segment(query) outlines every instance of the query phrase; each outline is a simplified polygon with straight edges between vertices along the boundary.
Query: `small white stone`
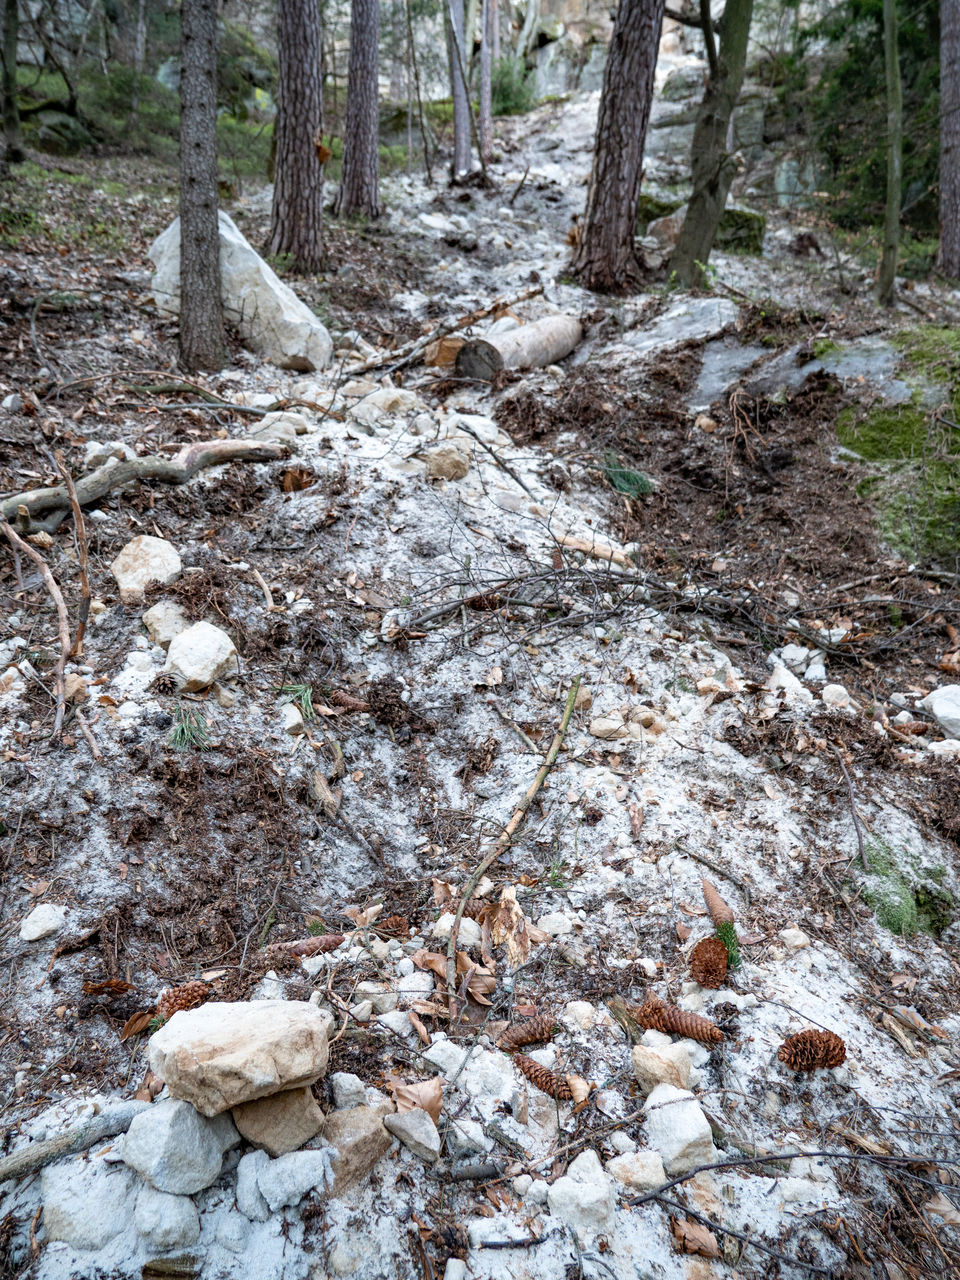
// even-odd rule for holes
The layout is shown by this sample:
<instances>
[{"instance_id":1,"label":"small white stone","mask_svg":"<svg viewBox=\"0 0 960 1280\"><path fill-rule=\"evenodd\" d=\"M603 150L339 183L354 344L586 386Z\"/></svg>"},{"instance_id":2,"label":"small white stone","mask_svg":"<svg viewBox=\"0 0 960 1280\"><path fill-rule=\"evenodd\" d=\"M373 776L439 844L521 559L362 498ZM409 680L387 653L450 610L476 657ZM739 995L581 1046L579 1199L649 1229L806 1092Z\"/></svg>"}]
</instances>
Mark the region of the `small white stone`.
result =
<instances>
[{"instance_id":1,"label":"small white stone","mask_svg":"<svg viewBox=\"0 0 960 1280\"><path fill-rule=\"evenodd\" d=\"M842 708L850 706L850 696L844 686L837 684L826 684L821 691L820 697L824 704L829 707Z\"/></svg>"},{"instance_id":2,"label":"small white stone","mask_svg":"<svg viewBox=\"0 0 960 1280\"><path fill-rule=\"evenodd\" d=\"M532 1184L533 1179L529 1174L524 1174L518 1176L512 1180L512 1185L513 1189L518 1196L524 1197Z\"/></svg>"},{"instance_id":3,"label":"small white stone","mask_svg":"<svg viewBox=\"0 0 960 1280\"><path fill-rule=\"evenodd\" d=\"M635 963L641 968L645 975L651 979L656 977L657 971L657 965L655 960L649 957L641 957Z\"/></svg>"},{"instance_id":4,"label":"small white stone","mask_svg":"<svg viewBox=\"0 0 960 1280\"><path fill-rule=\"evenodd\" d=\"M571 1001L565 1007L563 1016L581 1030L588 1031L592 1027L596 1013L595 1006L589 1002L583 1001Z\"/></svg>"},{"instance_id":5,"label":"small white stone","mask_svg":"<svg viewBox=\"0 0 960 1280\"><path fill-rule=\"evenodd\" d=\"M388 1131L417 1156L430 1163L438 1159L440 1152L440 1136L430 1115L423 1108L416 1107L406 1112L386 1115L383 1122Z\"/></svg>"},{"instance_id":6,"label":"small white stone","mask_svg":"<svg viewBox=\"0 0 960 1280\"><path fill-rule=\"evenodd\" d=\"M662 1158L659 1152L645 1150L621 1154L607 1161L606 1170L621 1183L632 1190L651 1190L662 1186L667 1180Z\"/></svg>"},{"instance_id":7,"label":"small white stone","mask_svg":"<svg viewBox=\"0 0 960 1280\"><path fill-rule=\"evenodd\" d=\"M367 999L359 1002L349 1008L349 1013L357 1022L365 1022L369 1020L373 1013L373 1004L371 1000Z\"/></svg>"},{"instance_id":8,"label":"small white stone","mask_svg":"<svg viewBox=\"0 0 960 1280\"><path fill-rule=\"evenodd\" d=\"M376 1016L376 1021L389 1030L402 1036L407 1036L415 1034L406 1011L397 1010Z\"/></svg>"},{"instance_id":9,"label":"small white stone","mask_svg":"<svg viewBox=\"0 0 960 1280\"><path fill-rule=\"evenodd\" d=\"M171 641L164 671L172 674L178 681L181 689L185 691L196 691L209 687L217 680L236 671L237 653L233 642L227 634L219 628L201 620L179 634Z\"/></svg>"},{"instance_id":10,"label":"small white stone","mask_svg":"<svg viewBox=\"0 0 960 1280\"><path fill-rule=\"evenodd\" d=\"M931 712L946 736L953 739L960 739L960 684L940 686L921 700L917 705Z\"/></svg>"},{"instance_id":11,"label":"small white stone","mask_svg":"<svg viewBox=\"0 0 960 1280\"><path fill-rule=\"evenodd\" d=\"M171 601L160 601L145 612L141 619L154 643L165 649L176 636L188 628L190 624L179 605Z\"/></svg>"},{"instance_id":12,"label":"small white stone","mask_svg":"<svg viewBox=\"0 0 960 1280\"><path fill-rule=\"evenodd\" d=\"M299 705L295 702L289 702L283 705L283 727L285 732L290 735L298 735L303 733L305 728L303 713Z\"/></svg>"},{"instance_id":13,"label":"small white stone","mask_svg":"<svg viewBox=\"0 0 960 1280\"><path fill-rule=\"evenodd\" d=\"M531 1203L541 1205L546 1203L549 1191L549 1185L544 1179L535 1179L531 1184L524 1198Z\"/></svg>"},{"instance_id":14,"label":"small white stone","mask_svg":"<svg viewBox=\"0 0 960 1280\"><path fill-rule=\"evenodd\" d=\"M342 1109L367 1105L366 1087L359 1077L350 1073L337 1072L330 1075L330 1082L335 1108Z\"/></svg>"},{"instance_id":15,"label":"small white stone","mask_svg":"<svg viewBox=\"0 0 960 1280\"><path fill-rule=\"evenodd\" d=\"M792 950L798 950L811 946L811 940L802 930L797 927L788 927L781 930L778 935L785 944Z\"/></svg>"},{"instance_id":16,"label":"small white stone","mask_svg":"<svg viewBox=\"0 0 960 1280\"><path fill-rule=\"evenodd\" d=\"M573 924L567 915L562 912L553 912L541 916L537 922L537 927L554 937L565 936L573 932Z\"/></svg>"},{"instance_id":17,"label":"small white stone","mask_svg":"<svg viewBox=\"0 0 960 1280\"><path fill-rule=\"evenodd\" d=\"M477 922L467 917L462 917L458 930L458 945L467 948L479 945L482 938L482 931ZM455 917L454 913L444 912L433 925L431 929L431 935L438 940L445 941L449 939Z\"/></svg>"},{"instance_id":18,"label":"small white stone","mask_svg":"<svg viewBox=\"0 0 960 1280\"><path fill-rule=\"evenodd\" d=\"M21 923L19 933L20 939L26 941L35 941L57 933L63 925L67 915L67 908L61 905L53 904L40 904L31 911Z\"/></svg>"},{"instance_id":19,"label":"small white stone","mask_svg":"<svg viewBox=\"0 0 960 1280\"><path fill-rule=\"evenodd\" d=\"M178 579L182 571L182 562L176 549L168 540L148 535L141 535L128 542L114 560L110 567L119 587L121 600L126 603L134 603L142 599L144 589L153 582L167 585Z\"/></svg>"},{"instance_id":20,"label":"small white stone","mask_svg":"<svg viewBox=\"0 0 960 1280\"><path fill-rule=\"evenodd\" d=\"M647 1131L651 1147L660 1152L665 1169L671 1176L688 1171L700 1164L711 1164L716 1157L709 1123L701 1107L692 1094L666 1083L658 1085L650 1094L645 1105Z\"/></svg>"}]
</instances>

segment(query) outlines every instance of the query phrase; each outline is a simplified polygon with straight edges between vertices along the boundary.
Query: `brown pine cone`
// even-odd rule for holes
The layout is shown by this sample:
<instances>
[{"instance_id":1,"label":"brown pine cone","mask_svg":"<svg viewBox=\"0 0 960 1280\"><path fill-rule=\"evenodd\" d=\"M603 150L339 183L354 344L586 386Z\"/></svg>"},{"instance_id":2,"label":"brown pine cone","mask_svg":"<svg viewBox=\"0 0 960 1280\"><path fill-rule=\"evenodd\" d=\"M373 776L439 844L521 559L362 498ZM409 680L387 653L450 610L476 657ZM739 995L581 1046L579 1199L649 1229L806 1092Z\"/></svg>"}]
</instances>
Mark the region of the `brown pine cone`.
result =
<instances>
[{"instance_id":1,"label":"brown pine cone","mask_svg":"<svg viewBox=\"0 0 960 1280\"><path fill-rule=\"evenodd\" d=\"M484 909L491 904L486 900L481 898L473 897L466 902L461 916L477 921L480 917Z\"/></svg>"},{"instance_id":2,"label":"brown pine cone","mask_svg":"<svg viewBox=\"0 0 960 1280\"><path fill-rule=\"evenodd\" d=\"M703 939L696 944L690 956L690 968L692 977L703 987L713 989L720 988L725 982L728 963L728 955L727 948L721 940L715 937Z\"/></svg>"},{"instance_id":3,"label":"brown pine cone","mask_svg":"<svg viewBox=\"0 0 960 1280\"><path fill-rule=\"evenodd\" d=\"M207 1002L211 993L208 984L202 981L195 980L163 992L158 1002L155 1016L163 1022L167 1021L177 1012L193 1009Z\"/></svg>"},{"instance_id":4,"label":"brown pine cone","mask_svg":"<svg viewBox=\"0 0 960 1280\"><path fill-rule=\"evenodd\" d=\"M841 1065L847 1056L844 1040L833 1032L808 1029L787 1038L778 1050L778 1059L794 1072L811 1072L819 1068L832 1068Z\"/></svg>"},{"instance_id":5,"label":"brown pine cone","mask_svg":"<svg viewBox=\"0 0 960 1280\"><path fill-rule=\"evenodd\" d=\"M696 1014L665 1004L655 995L650 995L642 1006L636 1006L631 1009L631 1013L639 1024L645 1028L658 1030L664 1033L672 1033L695 1039L706 1044L718 1044L726 1040L723 1031L709 1020Z\"/></svg>"},{"instance_id":6,"label":"brown pine cone","mask_svg":"<svg viewBox=\"0 0 960 1280\"><path fill-rule=\"evenodd\" d=\"M525 1077L539 1089L548 1095L558 1100L572 1100L572 1093L568 1084L553 1072L526 1055L517 1053L513 1055L513 1061Z\"/></svg>"},{"instance_id":7,"label":"brown pine cone","mask_svg":"<svg viewBox=\"0 0 960 1280\"><path fill-rule=\"evenodd\" d=\"M368 701L356 697L342 690L335 690L330 694L329 701L333 704L339 706L347 710L361 712L369 711L370 705Z\"/></svg>"},{"instance_id":8,"label":"brown pine cone","mask_svg":"<svg viewBox=\"0 0 960 1280\"><path fill-rule=\"evenodd\" d=\"M298 957L318 955L336 949L344 940L344 935L335 933L329 933L301 939L271 944L268 950Z\"/></svg>"},{"instance_id":9,"label":"brown pine cone","mask_svg":"<svg viewBox=\"0 0 960 1280\"><path fill-rule=\"evenodd\" d=\"M498 1047L505 1051L509 1052L527 1045L550 1039L556 1029L556 1020L550 1015L540 1015L520 1024L504 1029L497 1041Z\"/></svg>"},{"instance_id":10,"label":"brown pine cone","mask_svg":"<svg viewBox=\"0 0 960 1280\"><path fill-rule=\"evenodd\" d=\"M391 915L380 921L375 922L374 927L375 932L391 937L407 937L410 933L409 921L404 915Z\"/></svg>"},{"instance_id":11,"label":"brown pine cone","mask_svg":"<svg viewBox=\"0 0 960 1280\"><path fill-rule=\"evenodd\" d=\"M732 910L709 879L702 878L702 890L705 903L715 926L734 922L734 914Z\"/></svg>"}]
</instances>

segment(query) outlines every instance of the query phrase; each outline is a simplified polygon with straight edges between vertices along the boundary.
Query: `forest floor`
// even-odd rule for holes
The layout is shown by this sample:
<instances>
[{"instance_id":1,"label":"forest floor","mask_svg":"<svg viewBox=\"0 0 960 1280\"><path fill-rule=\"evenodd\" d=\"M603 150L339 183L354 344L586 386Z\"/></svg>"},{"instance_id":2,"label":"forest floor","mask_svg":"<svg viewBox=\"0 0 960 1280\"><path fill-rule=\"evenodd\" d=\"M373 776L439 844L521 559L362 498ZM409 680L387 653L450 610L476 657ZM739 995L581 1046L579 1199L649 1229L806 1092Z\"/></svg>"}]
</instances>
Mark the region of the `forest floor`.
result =
<instances>
[{"instance_id":1,"label":"forest floor","mask_svg":"<svg viewBox=\"0 0 960 1280\"><path fill-rule=\"evenodd\" d=\"M418 175L389 179L382 223L328 226L329 271L314 280L287 277L339 339L336 366L322 374L286 374L234 347L231 367L200 382L235 408L201 404L176 382L176 328L150 300L148 246L176 213L172 175L136 159L33 161L0 197L0 400L0 495L56 482L55 452L77 477L117 441L138 456L257 427L243 408L273 400L321 403L281 461L213 468L183 486L134 485L84 513L94 605L77 674L97 759L71 707L61 741L51 742L57 616L34 564L0 557L0 954L6 996L0 1016L0 1088L8 1099L6 1149L55 1133L90 1099L134 1095L146 1072L146 1040L118 1033L166 987L204 976L217 1000L321 994L338 1019L330 1066L380 1088L391 1072L413 1082L435 1071L412 1024L384 1023L357 1002L361 981L415 1000L427 1036L446 1035L485 1069L449 1082L440 1130L472 1117L500 1171L485 1181L452 1181L403 1149L341 1201L318 1198L250 1226L241 1255L225 1243L233 1164L197 1201L203 1230L178 1275L442 1277L448 1258L465 1258L471 1277L946 1276L960 1267L960 995L960 755L920 701L960 673L952 427L960 295L934 281L914 285L908 309L878 313L864 266L851 254L797 256L803 218L771 211L762 258L717 255L711 292L687 296L655 276L640 297L586 295L566 277L570 234L582 209L596 96L500 122L492 187L430 188ZM690 1042L693 1086L718 1146L710 1170L643 1197L615 1182L616 1208L578 1232L542 1194L585 1149L606 1160L650 1143L615 996L639 1004L649 991L718 1020L727 1040L709 1053ZM486 891L513 888L525 915L552 935L515 964L497 947L489 989L451 1026L441 983L410 962L419 950L445 951L437 926L446 887L461 888L533 779L576 678L582 694L559 759ZM544 294L516 308L522 320L565 310L582 317L586 338L565 365L470 385L423 366L357 376L348 330L380 352L533 282ZM176 695L161 678L165 655L119 595L109 564L136 534L168 538L187 567L178 582L149 594L228 630L240 654L239 675L205 695ZM38 1178L7 1185L0 1206L0 1276L166 1275L126 1223L97 1254L45 1239ZM531 1012L555 1014L561 1030L538 1062L596 1085L585 1105L555 1104L490 1045L495 1028ZM711 931L700 889L706 873L734 909L743 962L719 991L689 981L689 950ZM309 965L280 964L268 944L351 927L343 909L376 905L398 921L372 946L345 945ZM782 1039L811 1025L843 1036L846 1063L803 1077L777 1060ZM75 528L69 520L37 543L75 616L81 591ZM879 412L886 422L921 415L926 442L891 459L855 446ZM253 245L264 242L270 196L258 191L230 210ZM424 461L439 441L469 458L462 479L427 480ZM59 934L25 942L20 922L42 903L67 908ZM318 767L332 780L339 751L345 771L335 818L319 810L310 780ZM205 718L206 750L170 742L185 707ZM285 732L283 701L297 695L307 713L299 733ZM110 980L131 984L120 996L90 990Z\"/></svg>"}]
</instances>

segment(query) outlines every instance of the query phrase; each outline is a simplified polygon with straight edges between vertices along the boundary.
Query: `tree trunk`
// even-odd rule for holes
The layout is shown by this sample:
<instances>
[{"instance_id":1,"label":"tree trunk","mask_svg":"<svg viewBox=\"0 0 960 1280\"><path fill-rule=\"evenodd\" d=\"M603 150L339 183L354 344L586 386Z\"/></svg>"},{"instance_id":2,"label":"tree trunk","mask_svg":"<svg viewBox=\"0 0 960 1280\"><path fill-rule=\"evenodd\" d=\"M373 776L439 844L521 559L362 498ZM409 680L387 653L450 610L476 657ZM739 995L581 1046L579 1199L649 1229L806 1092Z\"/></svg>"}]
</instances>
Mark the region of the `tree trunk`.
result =
<instances>
[{"instance_id":1,"label":"tree trunk","mask_svg":"<svg viewBox=\"0 0 960 1280\"><path fill-rule=\"evenodd\" d=\"M348 81L342 174L334 208L336 215L357 214L370 218L379 218L379 104L378 81L379 33L379 0L352 0Z\"/></svg>"},{"instance_id":2,"label":"tree trunk","mask_svg":"<svg viewBox=\"0 0 960 1280\"><path fill-rule=\"evenodd\" d=\"M960 279L960 0L940 0L940 239L939 262L944 274L951 279Z\"/></svg>"},{"instance_id":3,"label":"tree trunk","mask_svg":"<svg viewBox=\"0 0 960 1280\"><path fill-rule=\"evenodd\" d=\"M895 280L899 243L899 229L902 187L902 142L903 120L902 85L899 63L897 15L896 0L883 0L884 49L887 104L887 167L883 249L877 278L876 297L878 304L893 307L895 294Z\"/></svg>"},{"instance_id":4,"label":"tree trunk","mask_svg":"<svg viewBox=\"0 0 960 1280\"><path fill-rule=\"evenodd\" d=\"M499 334L469 340L460 347L456 356L456 371L459 376L491 381L501 369L541 368L563 359L578 345L582 338L582 326L575 316L559 314L550 316Z\"/></svg>"},{"instance_id":5,"label":"tree trunk","mask_svg":"<svg viewBox=\"0 0 960 1280\"><path fill-rule=\"evenodd\" d=\"M322 200L323 170L318 149L322 142L321 24L319 0L279 0L277 25L279 66L277 111L275 125L276 154L271 226L266 248L268 255L290 255L294 268L306 272L319 271L323 261L322 230Z\"/></svg>"},{"instance_id":6,"label":"tree trunk","mask_svg":"<svg viewBox=\"0 0 960 1280\"><path fill-rule=\"evenodd\" d=\"M184 0L181 9L180 156L180 231L181 243L180 364L188 371L220 369L226 361L226 351L222 314L219 251L216 118L217 41L218 33L217 0Z\"/></svg>"},{"instance_id":7,"label":"tree trunk","mask_svg":"<svg viewBox=\"0 0 960 1280\"><path fill-rule=\"evenodd\" d=\"M464 75L465 70L464 37L464 0L448 0L445 13L452 98L453 102L454 148L452 175L454 180L471 169L470 111Z\"/></svg>"},{"instance_id":8,"label":"tree trunk","mask_svg":"<svg viewBox=\"0 0 960 1280\"><path fill-rule=\"evenodd\" d=\"M523 62L535 43L541 9L539 0L527 0L526 9L522 26L518 35L516 49L517 57Z\"/></svg>"},{"instance_id":9,"label":"tree trunk","mask_svg":"<svg viewBox=\"0 0 960 1280\"><path fill-rule=\"evenodd\" d=\"M639 266L634 247L645 137L650 114L657 54L665 0L621 0L610 44L600 102L593 162L580 238L572 268L587 289L613 293L630 290L639 280Z\"/></svg>"},{"instance_id":10,"label":"tree trunk","mask_svg":"<svg viewBox=\"0 0 960 1280\"><path fill-rule=\"evenodd\" d=\"M2 108L4 139L4 158L8 163L19 162L25 158L23 148L17 97L17 50L19 31L19 15L18 0L4 0L2 55Z\"/></svg>"},{"instance_id":11,"label":"tree trunk","mask_svg":"<svg viewBox=\"0 0 960 1280\"><path fill-rule=\"evenodd\" d=\"M711 68L705 94L699 109L693 138L691 162L692 192L677 245L671 258L670 267L678 282L687 287L698 287L704 283L704 268L708 262L738 162L728 149L727 139L730 122L743 82L753 5L753 0L727 0L720 23L720 48L714 52L712 31L705 33ZM700 11L709 15L709 5L703 0Z\"/></svg>"},{"instance_id":12,"label":"tree trunk","mask_svg":"<svg viewBox=\"0 0 960 1280\"><path fill-rule=\"evenodd\" d=\"M146 0L138 0L137 21L135 37L133 86L131 96L131 103L128 129L132 130L135 126L139 107L140 83L144 68L146 52L147 26L146 9Z\"/></svg>"},{"instance_id":13,"label":"tree trunk","mask_svg":"<svg viewBox=\"0 0 960 1280\"><path fill-rule=\"evenodd\" d=\"M483 0L481 23L480 69L479 126L481 150L485 161L489 161L492 153L492 53L494 10L494 0Z\"/></svg>"}]
</instances>

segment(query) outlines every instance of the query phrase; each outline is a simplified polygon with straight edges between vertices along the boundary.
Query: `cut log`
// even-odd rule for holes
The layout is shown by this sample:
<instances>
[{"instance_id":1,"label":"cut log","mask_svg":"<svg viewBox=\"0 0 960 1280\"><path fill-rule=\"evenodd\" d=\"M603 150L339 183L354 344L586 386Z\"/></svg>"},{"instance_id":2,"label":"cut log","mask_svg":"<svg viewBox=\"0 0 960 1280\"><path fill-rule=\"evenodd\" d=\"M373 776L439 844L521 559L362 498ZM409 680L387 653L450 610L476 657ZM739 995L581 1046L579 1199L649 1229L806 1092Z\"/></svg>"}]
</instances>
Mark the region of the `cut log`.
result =
<instances>
[{"instance_id":1,"label":"cut log","mask_svg":"<svg viewBox=\"0 0 960 1280\"><path fill-rule=\"evenodd\" d=\"M457 352L456 371L459 376L489 381L502 369L540 368L562 360L575 348L582 338L582 326L577 318L567 315L553 315L500 334L470 340Z\"/></svg>"}]
</instances>

